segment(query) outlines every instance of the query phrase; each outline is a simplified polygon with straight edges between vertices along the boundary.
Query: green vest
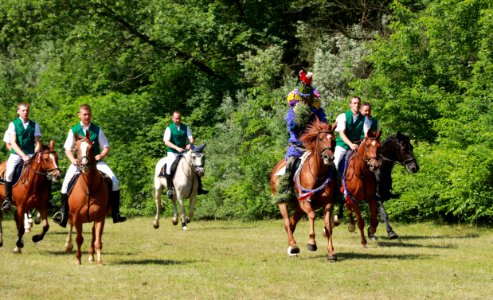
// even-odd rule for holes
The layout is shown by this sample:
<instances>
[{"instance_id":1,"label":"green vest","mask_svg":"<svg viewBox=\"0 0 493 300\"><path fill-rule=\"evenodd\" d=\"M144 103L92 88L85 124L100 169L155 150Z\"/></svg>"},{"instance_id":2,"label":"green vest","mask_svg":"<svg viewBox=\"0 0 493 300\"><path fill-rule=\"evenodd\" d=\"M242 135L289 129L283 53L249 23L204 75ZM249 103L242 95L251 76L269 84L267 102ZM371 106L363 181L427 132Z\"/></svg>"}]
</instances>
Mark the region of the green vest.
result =
<instances>
[{"instance_id":1,"label":"green vest","mask_svg":"<svg viewBox=\"0 0 493 300\"><path fill-rule=\"evenodd\" d=\"M187 127L185 124L181 124L179 130L174 122L167 127L171 130L171 135L170 142L177 146L181 148L185 148L186 146L188 137L187 136ZM168 147L167 152L171 152L178 153L176 150Z\"/></svg>"},{"instance_id":2,"label":"green vest","mask_svg":"<svg viewBox=\"0 0 493 300\"><path fill-rule=\"evenodd\" d=\"M349 140L353 142L361 140L364 138L364 123L365 117L359 113L356 122L353 123L353 114L351 110L345 112L346 120L346 126L345 133ZM336 141L336 145L344 148L349 151L349 147L338 134Z\"/></svg>"},{"instance_id":3,"label":"green vest","mask_svg":"<svg viewBox=\"0 0 493 300\"><path fill-rule=\"evenodd\" d=\"M379 127L378 120L375 118L370 118L371 124L370 131L375 132L379 131L378 130L378 125Z\"/></svg>"},{"instance_id":4,"label":"green vest","mask_svg":"<svg viewBox=\"0 0 493 300\"><path fill-rule=\"evenodd\" d=\"M34 154L35 144L35 127L36 123L28 119L28 127L24 128L23 122L20 118L16 118L13 122L15 128L17 140L17 144L25 154ZM13 147L10 152L12 154L16 153Z\"/></svg>"},{"instance_id":5,"label":"green vest","mask_svg":"<svg viewBox=\"0 0 493 300\"><path fill-rule=\"evenodd\" d=\"M94 155L94 156L99 155L101 151L98 139L99 135L100 128L94 124L92 123L91 123L88 130L90 135L90 139L93 143L92 151ZM79 122L78 124L72 127L71 129L73 133L85 138L86 134L82 126Z\"/></svg>"}]
</instances>

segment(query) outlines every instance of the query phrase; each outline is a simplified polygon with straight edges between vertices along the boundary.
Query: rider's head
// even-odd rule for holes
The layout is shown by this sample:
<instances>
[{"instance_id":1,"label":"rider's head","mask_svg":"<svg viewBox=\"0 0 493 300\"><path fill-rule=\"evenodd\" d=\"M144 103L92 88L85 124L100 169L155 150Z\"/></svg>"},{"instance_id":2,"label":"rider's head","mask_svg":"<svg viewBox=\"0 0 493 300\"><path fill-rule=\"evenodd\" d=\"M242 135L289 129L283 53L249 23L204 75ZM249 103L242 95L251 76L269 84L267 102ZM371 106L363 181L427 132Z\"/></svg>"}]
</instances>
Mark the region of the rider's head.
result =
<instances>
[{"instance_id":1,"label":"rider's head","mask_svg":"<svg viewBox=\"0 0 493 300\"><path fill-rule=\"evenodd\" d=\"M365 102L361 104L361 106L360 113L365 116L370 117L371 117L371 104L369 102Z\"/></svg>"},{"instance_id":2,"label":"rider's head","mask_svg":"<svg viewBox=\"0 0 493 300\"><path fill-rule=\"evenodd\" d=\"M82 104L84 105L80 105L78 115L81 121L81 122L84 126L88 126L91 121L92 116L92 112L91 107L87 104Z\"/></svg>"},{"instance_id":3,"label":"rider's head","mask_svg":"<svg viewBox=\"0 0 493 300\"><path fill-rule=\"evenodd\" d=\"M21 119L25 120L26 122L29 117L30 107L29 103L25 103L25 102L23 103L19 103L17 107L17 113Z\"/></svg>"},{"instance_id":4,"label":"rider's head","mask_svg":"<svg viewBox=\"0 0 493 300\"><path fill-rule=\"evenodd\" d=\"M174 111L172 115L172 120L175 124L176 125L180 125L181 123L181 113L178 111Z\"/></svg>"},{"instance_id":5,"label":"rider's head","mask_svg":"<svg viewBox=\"0 0 493 300\"><path fill-rule=\"evenodd\" d=\"M351 96L350 102L349 102L351 110L353 113L354 114L358 114L360 109L361 101L360 97L358 96L353 96L352 98Z\"/></svg>"}]
</instances>

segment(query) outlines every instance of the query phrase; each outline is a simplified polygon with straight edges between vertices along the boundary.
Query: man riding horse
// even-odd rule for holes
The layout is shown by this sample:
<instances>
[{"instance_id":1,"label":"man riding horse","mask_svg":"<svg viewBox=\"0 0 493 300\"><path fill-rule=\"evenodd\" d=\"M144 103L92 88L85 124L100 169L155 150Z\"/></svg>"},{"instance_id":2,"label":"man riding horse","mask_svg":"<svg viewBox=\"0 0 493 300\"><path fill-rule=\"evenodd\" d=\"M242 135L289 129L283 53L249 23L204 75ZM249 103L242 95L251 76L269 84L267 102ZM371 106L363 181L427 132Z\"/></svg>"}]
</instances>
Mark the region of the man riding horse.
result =
<instances>
[{"instance_id":1,"label":"man riding horse","mask_svg":"<svg viewBox=\"0 0 493 300\"><path fill-rule=\"evenodd\" d=\"M167 147L166 166L165 177L168 190L167 193L168 198L173 199L174 192L172 168L173 164L180 156L184 156L187 150L190 150L194 140L190 127L182 123L181 122L181 113L178 111L174 111L172 115L172 122L165 130L163 138L163 141ZM209 193L208 191L203 189L201 177L199 175L198 180L199 185L198 188L198 194L200 195Z\"/></svg>"},{"instance_id":2,"label":"man riding horse","mask_svg":"<svg viewBox=\"0 0 493 300\"><path fill-rule=\"evenodd\" d=\"M289 108L288 112L285 118L289 132L288 147L287 151L285 155L286 163L285 173L279 178L276 198L278 202L288 202L294 195L292 175L297 161L303 154L305 150L302 143L299 138L307 127L316 119L327 124L325 111L321 108L320 95L312 84L312 80L313 74L310 72L306 73L303 69L299 73L299 85L287 97Z\"/></svg>"},{"instance_id":3,"label":"man riding horse","mask_svg":"<svg viewBox=\"0 0 493 300\"><path fill-rule=\"evenodd\" d=\"M53 221L63 227L66 227L69 209L68 204L68 189L70 181L76 174L80 173L77 166L78 162L73 153L75 142L74 135L85 136L87 131L90 133L90 139L93 143L92 151L93 150L97 161L96 168L111 178L112 186L109 199L112 210L112 216L114 224L126 221L126 218L120 215L119 209L120 205L120 191L118 179L107 164L103 160L109 153L110 150L109 143L102 129L91 122L92 116L92 111L90 105L84 104L79 107L78 115L81 121L70 129L64 145L65 153L71 164L66 173L61 190L61 201L62 205L59 211L53 217Z\"/></svg>"},{"instance_id":4,"label":"man riding horse","mask_svg":"<svg viewBox=\"0 0 493 300\"><path fill-rule=\"evenodd\" d=\"M10 154L7 162L5 174L5 187L6 197L2 205L2 211L9 211L12 204L12 183L15 167L23 161L26 162L33 156L35 152L39 151L41 147L40 141L41 133L40 128L37 123L29 119L30 105L27 103L19 103L17 109L19 117L10 123L7 131L9 135L9 142L11 147Z\"/></svg>"}]
</instances>

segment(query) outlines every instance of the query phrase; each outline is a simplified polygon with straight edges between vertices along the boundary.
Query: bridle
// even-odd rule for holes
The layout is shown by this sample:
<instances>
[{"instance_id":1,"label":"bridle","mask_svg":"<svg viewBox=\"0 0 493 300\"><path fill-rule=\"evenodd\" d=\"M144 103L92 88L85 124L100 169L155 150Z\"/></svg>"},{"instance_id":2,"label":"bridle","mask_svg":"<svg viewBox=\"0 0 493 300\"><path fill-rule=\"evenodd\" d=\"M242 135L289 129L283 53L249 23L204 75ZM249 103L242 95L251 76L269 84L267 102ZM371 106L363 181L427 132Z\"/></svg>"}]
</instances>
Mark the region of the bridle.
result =
<instances>
[{"instance_id":1,"label":"bridle","mask_svg":"<svg viewBox=\"0 0 493 300\"><path fill-rule=\"evenodd\" d=\"M369 156L369 157L366 155L368 151L367 152L368 147L367 144L367 140L377 140L377 138L371 137L366 137L359 146L358 149L364 145L364 149L365 157L362 157L360 156L358 151L353 151L355 152L355 156L360 159L364 162L370 167L373 167L371 163L372 160L374 160L377 164L374 165L378 165L378 154L374 156Z\"/></svg>"}]
</instances>

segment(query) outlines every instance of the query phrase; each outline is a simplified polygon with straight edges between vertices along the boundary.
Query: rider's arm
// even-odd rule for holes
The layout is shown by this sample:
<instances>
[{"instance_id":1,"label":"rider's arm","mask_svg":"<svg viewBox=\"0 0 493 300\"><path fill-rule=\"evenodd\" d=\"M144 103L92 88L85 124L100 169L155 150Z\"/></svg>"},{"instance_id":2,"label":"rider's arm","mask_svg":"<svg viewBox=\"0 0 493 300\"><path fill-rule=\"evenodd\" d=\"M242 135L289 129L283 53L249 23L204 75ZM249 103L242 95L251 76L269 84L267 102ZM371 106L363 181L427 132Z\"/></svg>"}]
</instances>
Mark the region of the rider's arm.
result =
<instances>
[{"instance_id":1,"label":"rider's arm","mask_svg":"<svg viewBox=\"0 0 493 300\"><path fill-rule=\"evenodd\" d=\"M186 150L190 150L191 146L194 142L194 138L192 134L192 132L189 126L187 126L187 136L189 140L190 143L186 145Z\"/></svg>"},{"instance_id":2,"label":"rider's arm","mask_svg":"<svg viewBox=\"0 0 493 300\"><path fill-rule=\"evenodd\" d=\"M17 136L15 130L14 124L10 122L8 130L10 136L10 140L11 148L14 149L15 153L21 157L24 161L28 161L30 159L29 158L22 150L18 145L17 142Z\"/></svg>"},{"instance_id":3,"label":"rider's arm","mask_svg":"<svg viewBox=\"0 0 493 300\"><path fill-rule=\"evenodd\" d=\"M95 156L96 160L99 161L103 159L109 154L110 150L110 146L108 140L105 135L102 129L100 128L98 135L98 142L102 150L99 154Z\"/></svg>"},{"instance_id":4,"label":"rider's arm","mask_svg":"<svg viewBox=\"0 0 493 300\"><path fill-rule=\"evenodd\" d=\"M346 135L344 131L340 132L339 133L341 138L344 142L345 143L352 149L350 150L357 150L358 146L357 144L352 143Z\"/></svg>"},{"instance_id":5,"label":"rider's arm","mask_svg":"<svg viewBox=\"0 0 493 300\"><path fill-rule=\"evenodd\" d=\"M72 164L76 165L77 163L77 161L74 156L72 150L73 152L74 144L74 136L72 130L69 130L69 131L68 135L64 144L64 148L66 156Z\"/></svg>"},{"instance_id":6,"label":"rider's arm","mask_svg":"<svg viewBox=\"0 0 493 300\"><path fill-rule=\"evenodd\" d=\"M35 152L36 152L40 151L42 146L40 138L41 136L41 132L39 127L37 123L35 125L35 134L34 132L35 138Z\"/></svg>"},{"instance_id":7,"label":"rider's arm","mask_svg":"<svg viewBox=\"0 0 493 300\"><path fill-rule=\"evenodd\" d=\"M345 133L346 125L346 119L345 114L340 114L336 119L337 126L335 130L338 132L341 138L344 142L344 143L350 147L350 149L355 150L358 148L358 145L351 142Z\"/></svg>"}]
</instances>

